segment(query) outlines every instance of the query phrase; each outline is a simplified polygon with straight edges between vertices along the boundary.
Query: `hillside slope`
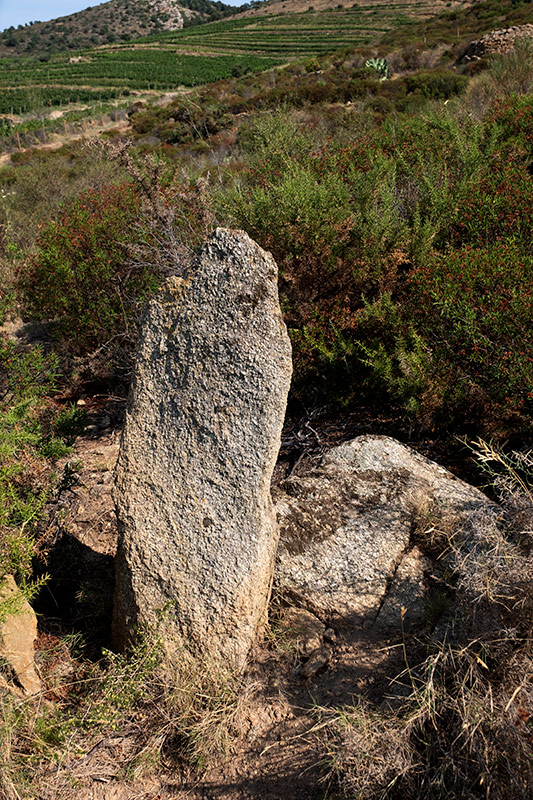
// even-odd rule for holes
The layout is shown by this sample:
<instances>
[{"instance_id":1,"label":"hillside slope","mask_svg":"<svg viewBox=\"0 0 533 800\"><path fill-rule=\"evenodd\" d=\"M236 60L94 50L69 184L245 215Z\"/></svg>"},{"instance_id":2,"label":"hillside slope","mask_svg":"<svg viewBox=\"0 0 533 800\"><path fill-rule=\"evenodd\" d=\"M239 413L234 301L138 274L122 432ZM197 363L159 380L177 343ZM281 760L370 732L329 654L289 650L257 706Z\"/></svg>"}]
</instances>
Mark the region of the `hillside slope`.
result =
<instances>
[{"instance_id":1,"label":"hillside slope","mask_svg":"<svg viewBox=\"0 0 533 800\"><path fill-rule=\"evenodd\" d=\"M235 9L221 2L208 0L109 0L109 2L88 8L80 12L45 22L37 21L16 29L12 27L0 33L0 56L27 54L34 55L91 47L148 35L163 31L179 30L188 24L216 20L235 12Z\"/></svg>"},{"instance_id":2,"label":"hillside slope","mask_svg":"<svg viewBox=\"0 0 533 800\"><path fill-rule=\"evenodd\" d=\"M337 8L354 8L375 6L375 10L378 14L385 8L395 7L399 11L405 12L409 16L430 17L446 9L472 5L473 0L390 0L385 4L378 1L369 3L368 0L265 0L265 2L256 4L251 8L238 12L237 17L257 17L293 13L302 13L310 10L321 11L330 11Z\"/></svg>"}]
</instances>

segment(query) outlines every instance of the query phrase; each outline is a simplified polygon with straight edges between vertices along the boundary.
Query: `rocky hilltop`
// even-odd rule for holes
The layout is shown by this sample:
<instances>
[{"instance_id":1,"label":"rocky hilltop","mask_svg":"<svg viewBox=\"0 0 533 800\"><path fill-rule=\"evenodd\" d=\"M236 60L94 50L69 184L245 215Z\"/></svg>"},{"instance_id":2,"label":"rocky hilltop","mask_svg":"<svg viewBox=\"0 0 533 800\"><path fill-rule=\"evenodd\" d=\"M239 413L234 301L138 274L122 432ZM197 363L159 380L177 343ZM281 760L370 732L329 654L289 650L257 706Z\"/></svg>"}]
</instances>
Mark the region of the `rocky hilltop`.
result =
<instances>
[{"instance_id":1,"label":"rocky hilltop","mask_svg":"<svg viewBox=\"0 0 533 800\"><path fill-rule=\"evenodd\" d=\"M25 26L8 28L0 34L0 56L18 55L22 54L33 55L98 46L123 40L125 41L163 31L177 30L192 22L208 22L233 13L234 9L222 3L209 0L193 0L182 2L175 0L109 0L109 2L89 7L77 13L46 21L34 21Z\"/></svg>"}]
</instances>

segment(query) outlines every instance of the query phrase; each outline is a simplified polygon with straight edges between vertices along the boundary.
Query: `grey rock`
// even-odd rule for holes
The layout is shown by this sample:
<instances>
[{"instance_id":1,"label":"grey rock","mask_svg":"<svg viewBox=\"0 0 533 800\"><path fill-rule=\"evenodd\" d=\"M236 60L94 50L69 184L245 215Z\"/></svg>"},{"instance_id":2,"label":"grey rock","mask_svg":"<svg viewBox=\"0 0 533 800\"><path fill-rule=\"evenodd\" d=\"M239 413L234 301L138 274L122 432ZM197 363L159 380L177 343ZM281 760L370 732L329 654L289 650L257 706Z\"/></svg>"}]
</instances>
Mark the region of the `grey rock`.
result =
<instances>
[{"instance_id":1,"label":"grey rock","mask_svg":"<svg viewBox=\"0 0 533 800\"><path fill-rule=\"evenodd\" d=\"M403 624L404 628L423 625L426 621L427 615L425 605L428 589L426 575L431 572L432 562L415 546L404 554L395 572L390 586L377 616L376 623L378 627L399 630Z\"/></svg>"},{"instance_id":2,"label":"grey rock","mask_svg":"<svg viewBox=\"0 0 533 800\"><path fill-rule=\"evenodd\" d=\"M484 508L491 514L496 508L481 492L458 479L445 469L391 438L383 436L362 436L330 450L308 475L290 478L282 484L276 494L276 508L281 529L275 580L292 601L322 617L340 616L355 621L375 619L404 554L409 548L412 529L425 520L437 520L440 525L460 526L468 515Z\"/></svg>"},{"instance_id":3,"label":"grey rock","mask_svg":"<svg viewBox=\"0 0 533 800\"><path fill-rule=\"evenodd\" d=\"M252 644L264 624L279 533L270 494L270 481L278 451L292 369L290 344L279 306L276 263L244 233L218 229L199 252L186 279L170 278L149 305L142 323L134 376L116 474L115 499L119 523L113 639L119 648L127 644L137 624L151 624L158 609L165 609L166 641L169 651L184 648L240 669Z\"/></svg>"}]
</instances>

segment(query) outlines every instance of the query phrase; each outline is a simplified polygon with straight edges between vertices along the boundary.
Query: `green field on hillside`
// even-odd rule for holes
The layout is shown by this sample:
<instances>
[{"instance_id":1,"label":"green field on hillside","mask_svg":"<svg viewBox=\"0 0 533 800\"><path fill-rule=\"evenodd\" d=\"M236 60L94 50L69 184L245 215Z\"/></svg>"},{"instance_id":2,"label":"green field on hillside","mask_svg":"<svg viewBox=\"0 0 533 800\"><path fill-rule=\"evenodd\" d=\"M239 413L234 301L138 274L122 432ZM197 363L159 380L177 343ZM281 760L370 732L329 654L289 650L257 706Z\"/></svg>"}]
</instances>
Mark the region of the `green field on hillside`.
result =
<instances>
[{"instance_id":1,"label":"green field on hillside","mask_svg":"<svg viewBox=\"0 0 533 800\"><path fill-rule=\"evenodd\" d=\"M194 86L229 77L236 68L241 72L263 70L295 58L313 56L369 44L399 25L414 21L429 11L430 5L424 1L416 3L383 4L337 9L331 11L226 20L147 38L125 44L112 45L76 53L80 60L75 60L72 52L52 56L49 60L21 57L0 60L0 86L3 90L0 102L0 114L18 114L78 101L90 102L93 95L96 100L113 91L118 95L126 90L170 90L179 86Z\"/></svg>"},{"instance_id":2,"label":"green field on hillside","mask_svg":"<svg viewBox=\"0 0 533 800\"><path fill-rule=\"evenodd\" d=\"M245 55L238 58L229 54L210 57L176 53L153 45L152 47L116 51L112 50L94 50L87 53L83 62L70 63L71 56L62 54L45 63L28 59L4 60L0 61L0 86L7 89L37 87L69 87L72 91L73 98L80 88L109 87L124 89L171 89L180 85L193 86L213 81L230 76L237 61L245 69L256 72L278 64L279 59L262 56Z\"/></svg>"},{"instance_id":3,"label":"green field on hillside","mask_svg":"<svg viewBox=\"0 0 533 800\"><path fill-rule=\"evenodd\" d=\"M399 25L418 20L421 15L430 13L430 3L420 2L393 4L377 4L335 9L330 11L277 15L226 20L199 27L194 27L157 36L162 45L171 45L180 50L189 51L193 49L213 52L258 53L286 58L291 58L303 55L316 55L370 43Z\"/></svg>"}]
</instances>

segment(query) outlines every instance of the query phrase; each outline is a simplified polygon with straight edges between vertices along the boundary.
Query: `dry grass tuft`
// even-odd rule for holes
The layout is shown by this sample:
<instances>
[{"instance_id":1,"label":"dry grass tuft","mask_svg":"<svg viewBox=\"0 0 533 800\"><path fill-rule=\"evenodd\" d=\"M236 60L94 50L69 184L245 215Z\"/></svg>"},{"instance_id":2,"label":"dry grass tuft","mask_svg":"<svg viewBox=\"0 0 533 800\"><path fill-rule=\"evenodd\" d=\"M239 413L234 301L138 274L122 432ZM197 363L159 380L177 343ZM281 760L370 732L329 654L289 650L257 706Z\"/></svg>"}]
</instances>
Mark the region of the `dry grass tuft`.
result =
<instances>
[{"instance_id":1,"label":"dry grass tuft","mask_svg":"<svg viewBox=\"0 0 533 800\"><path fill-rule=\"evenodd\" d=\"M6 694L0 698L0 797L10 800L42 800L74 798L81 788L89 789L96 781L121 780L136 783L152 775L170 773L173 780L197 775L217 757L226 752L237 730L240 716L255 688L243 686L240 678L214 664L201 663L186 652L170 666L164 662L160 631L145 633L128 656L106 653L103 661L95 665L71 662L68 678L58 685L56 675L46 675L43 695L36 699L22 699Z\"/></svg>"}]
</instances>

